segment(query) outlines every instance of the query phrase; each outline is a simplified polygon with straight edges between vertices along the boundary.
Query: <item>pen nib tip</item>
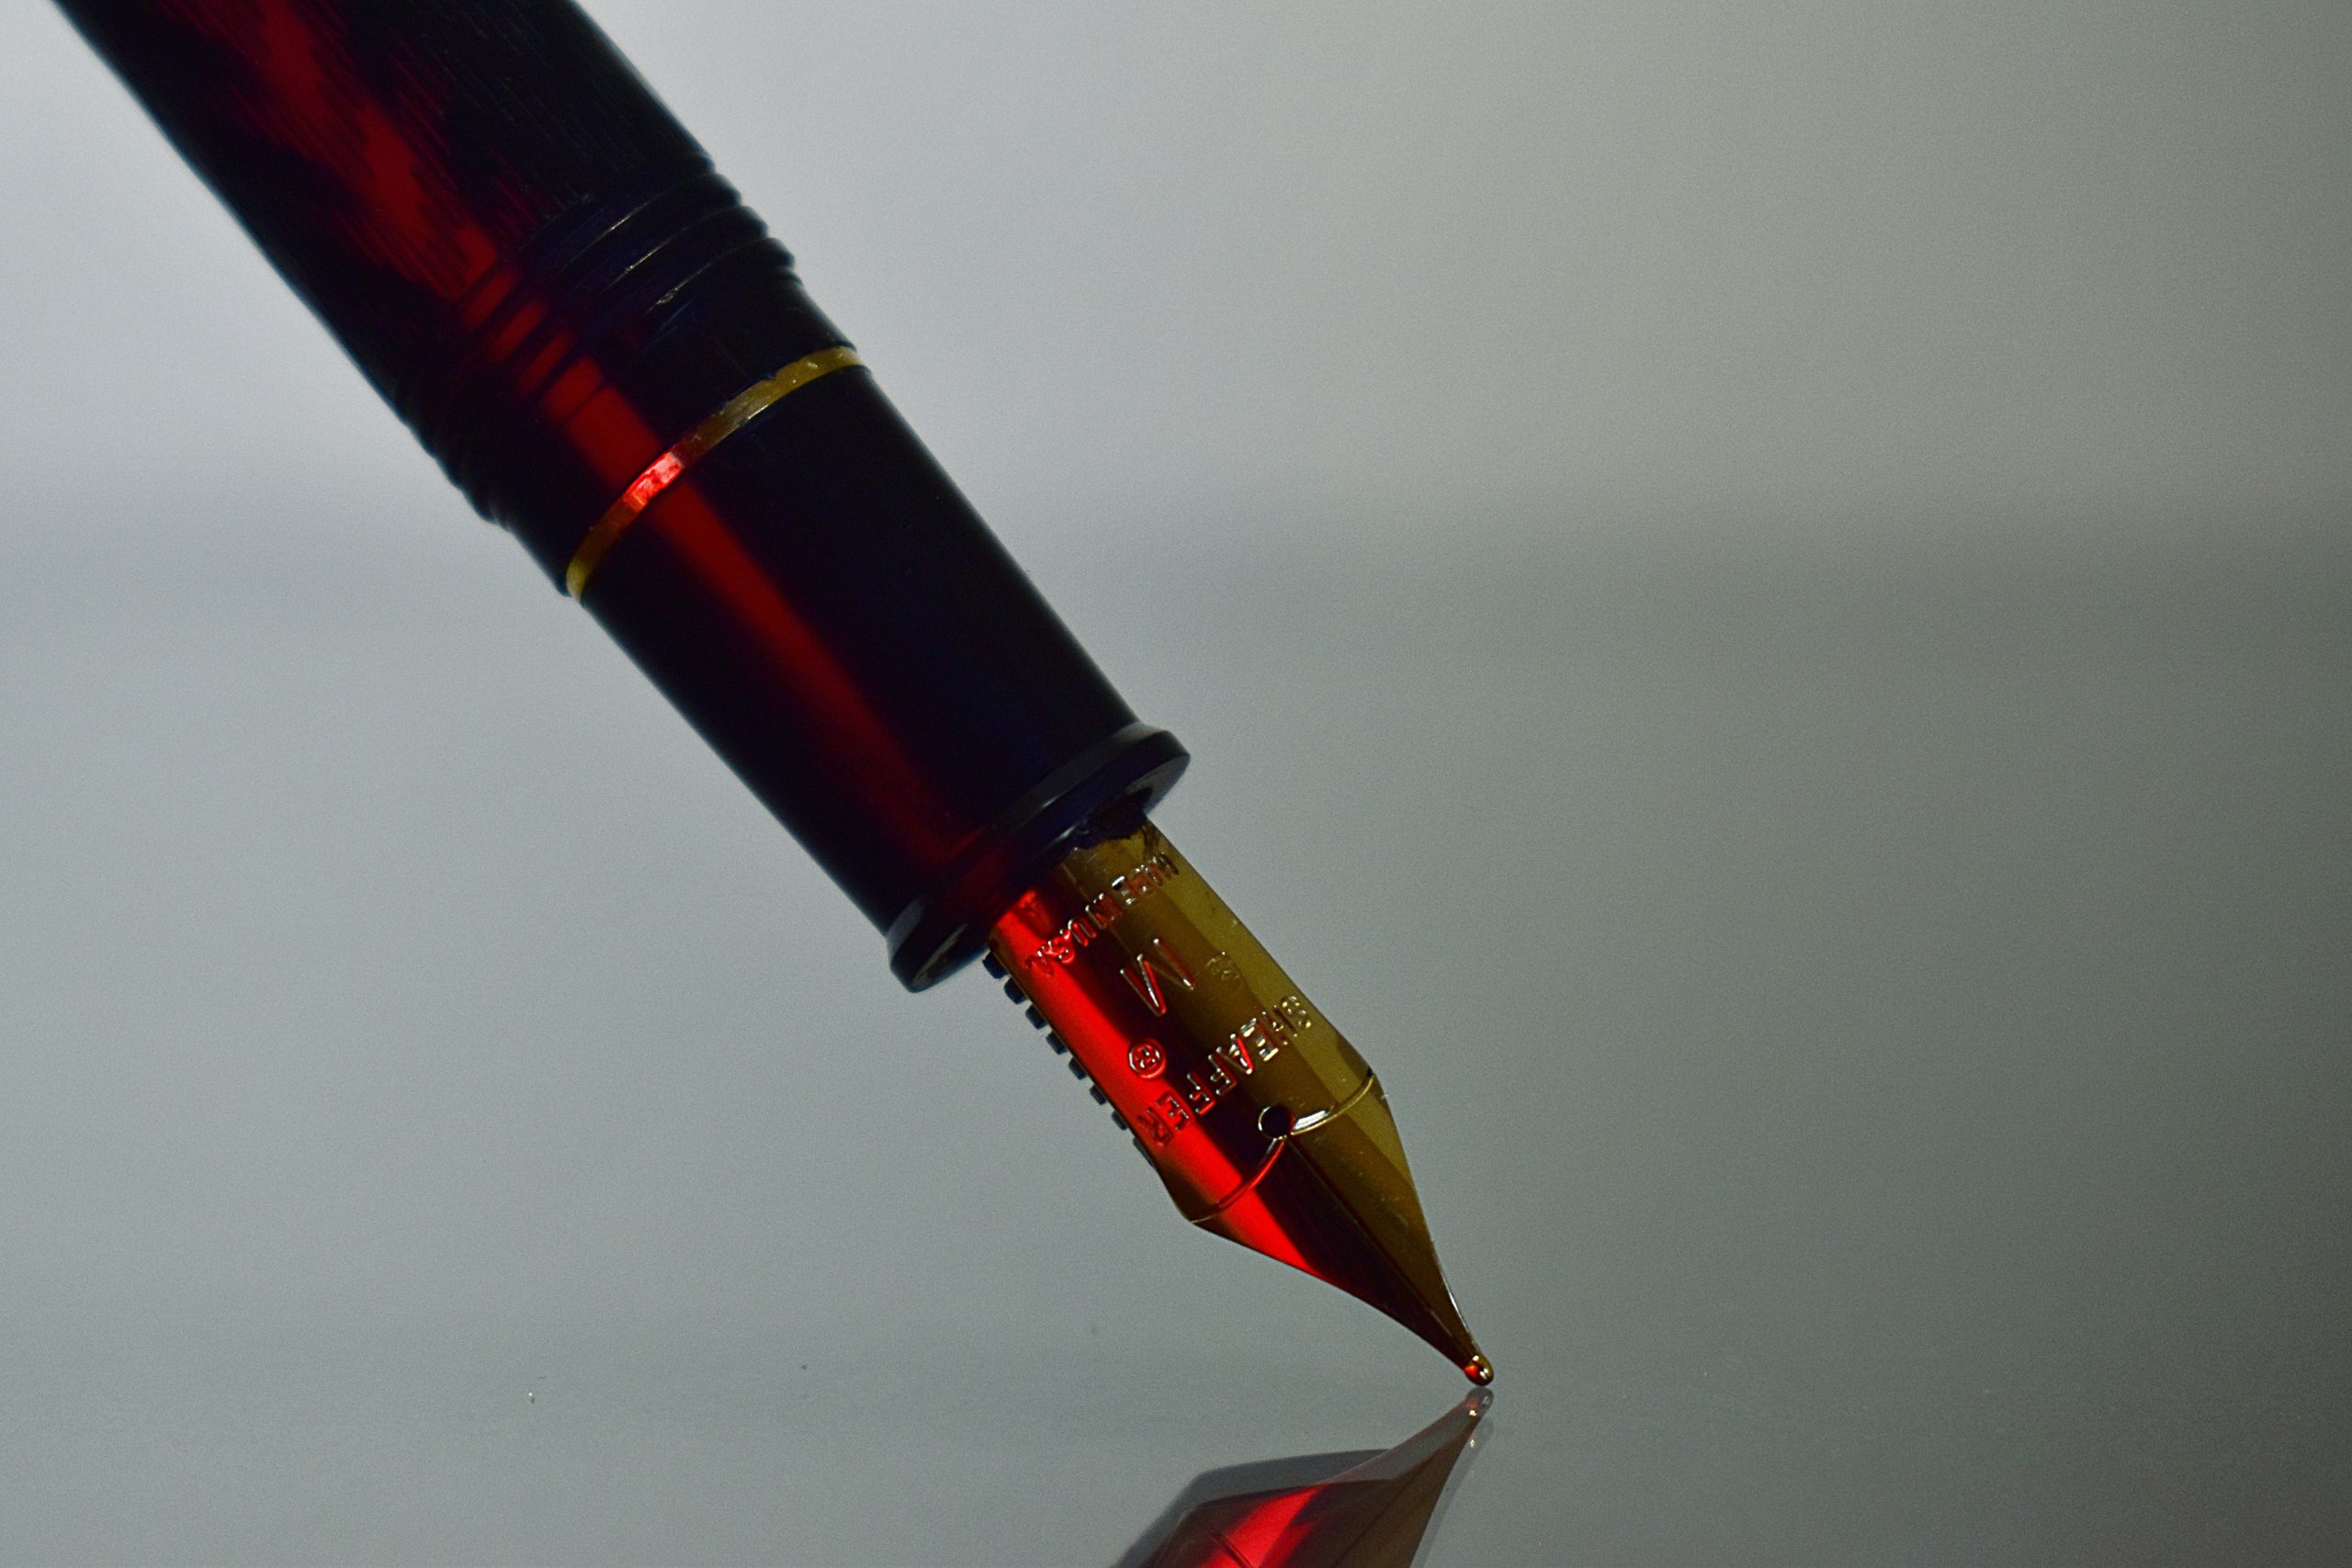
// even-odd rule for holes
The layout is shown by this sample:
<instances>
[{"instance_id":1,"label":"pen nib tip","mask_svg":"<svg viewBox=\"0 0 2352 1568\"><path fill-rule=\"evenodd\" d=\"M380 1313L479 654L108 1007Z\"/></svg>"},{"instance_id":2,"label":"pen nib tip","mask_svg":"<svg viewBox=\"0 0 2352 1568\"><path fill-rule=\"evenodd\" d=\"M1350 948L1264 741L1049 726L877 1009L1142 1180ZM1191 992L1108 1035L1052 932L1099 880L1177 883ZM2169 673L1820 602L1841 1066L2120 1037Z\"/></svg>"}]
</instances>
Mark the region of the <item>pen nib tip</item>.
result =
<instances>
[{"instance_id":1,"label":"pen nib tip","mask_svg":"<svg viewBox=\"0 0 2352 1568\"><path fill-rule=\"evenodd\" d=\"M1395 1123L1376 1079L1371 1078L1343 1110L1283 1140L1251 1189L1198 1224L1243 1245L1292 1264L1365 1301L1439 1349L1476 1385L1490 1383L1493 1371L1464 1324L1440 1267Z\"/></svg>"}]
</instances>

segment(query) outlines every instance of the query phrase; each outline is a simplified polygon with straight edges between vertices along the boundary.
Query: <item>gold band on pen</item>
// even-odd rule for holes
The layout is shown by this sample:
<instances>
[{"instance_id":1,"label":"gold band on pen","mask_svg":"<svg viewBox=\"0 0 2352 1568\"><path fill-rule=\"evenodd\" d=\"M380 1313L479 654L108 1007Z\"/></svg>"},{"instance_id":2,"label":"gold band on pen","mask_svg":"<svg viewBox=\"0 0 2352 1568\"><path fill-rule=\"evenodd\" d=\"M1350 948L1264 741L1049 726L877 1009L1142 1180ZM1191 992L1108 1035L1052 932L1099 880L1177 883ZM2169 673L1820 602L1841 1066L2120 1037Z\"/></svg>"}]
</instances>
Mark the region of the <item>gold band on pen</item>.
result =
<instances>
[{"instance_id":1,"label":"gold band on pen","mask_svg":"<svg viewBox=\"0 0 2352 1568\"><path fill-rule=\"evenodd\" d=\"M566 590L576 601L604 557L654 499L695 461L773 404L797 389L836 370L862 363L850 346L835 346L804 356L735 396L649 465L586 533L566 570Z\"/></svg>"}]
</instances>

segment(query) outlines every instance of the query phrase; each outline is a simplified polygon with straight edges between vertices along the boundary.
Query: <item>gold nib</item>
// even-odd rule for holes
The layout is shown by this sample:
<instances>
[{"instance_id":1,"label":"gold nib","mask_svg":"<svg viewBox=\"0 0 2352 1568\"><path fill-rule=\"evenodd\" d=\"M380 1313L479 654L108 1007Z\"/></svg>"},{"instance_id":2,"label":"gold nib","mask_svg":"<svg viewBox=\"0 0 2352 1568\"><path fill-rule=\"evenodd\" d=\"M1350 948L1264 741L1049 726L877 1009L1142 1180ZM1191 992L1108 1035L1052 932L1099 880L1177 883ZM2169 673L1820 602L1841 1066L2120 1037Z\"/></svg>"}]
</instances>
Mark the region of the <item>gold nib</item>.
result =
<instances>
[{"instance_id":1,"label":"gold nib","mask_svg":"<svg viewBox=\"0 0 2352 1568\"><path fill-rule=\"evenodd\" d=\"M996 924L989 942L993 960L1136 1140L1184 1215L1198 1225L1315 1275L1364 1300L1437 1347L1475 1383L1490 1382L1493 1371L1464 1325L1441 1271L1393 1116L1372 1070L1153 825L1144 821L1134 832L1076 850Z\"/></svg>"}]
</instances>

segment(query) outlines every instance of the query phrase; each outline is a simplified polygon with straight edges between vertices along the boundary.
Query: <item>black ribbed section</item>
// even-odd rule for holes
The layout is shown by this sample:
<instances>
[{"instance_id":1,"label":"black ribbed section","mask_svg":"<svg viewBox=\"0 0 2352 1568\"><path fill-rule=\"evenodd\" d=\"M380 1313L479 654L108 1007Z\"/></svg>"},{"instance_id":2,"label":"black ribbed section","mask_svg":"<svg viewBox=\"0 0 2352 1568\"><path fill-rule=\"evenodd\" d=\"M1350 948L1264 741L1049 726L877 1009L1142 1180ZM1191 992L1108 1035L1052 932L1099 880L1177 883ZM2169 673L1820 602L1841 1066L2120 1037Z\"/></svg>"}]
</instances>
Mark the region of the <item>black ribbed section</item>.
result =
<instances>
[{"instance_id":1,"label":"black ribbed section","mask_svg":"<svg viewBox=\"0 0 2352 1568\"><path fill-rule=\"evenodd\" d=\"M523 263L531 286L504 290L467 344L413 399L409 416L420 437L481 512L511 529L559 581L583 533L635 473L739 391L807 355L847 341L804 294L786 252L725 181L707 170L645 194L616 192L553 225ZM597 400L626 410L650 437L621 473L601 457L628 448L595 433L575 412Z\"/></svg>"},{"instance_id":2,"label":"black ribbed section","mask_svg":"<svg viewBox=\"0 0 2352 1568\"><path fill-rule=\"evenodd\" d=\"M659 400L664 378L649 375L634 362L665 327L689 329L698 298L694 284L731 262L733 273L764 272L771 286L791 287L790 260L727 183L707 168L684 176L662 168L637 188L625 186L585 201L541 231L507 268L484 279L460 312L478 315L459 350L432 362L401 400L403 415L480 511L503 522L545 508L535 494L547 463L517 452L551 434L544 400L565 376L594 364L600 384L619 374ZM707 408L675 410L665 423L689 425ZM680 389L690 397L707 389Z\"/></svg>"},{"instance_id":3,"label":"black ribbed section","mask_svg":"<svg viewBox=\"0 0 2352 1568\"><path fill-rule=\"evenodd\" d=\"M786 363L843 340L799 290L789 259L600 31L569 0L60 0L71 17L481 512L512 529L558 579L579 537L634 474L721 401Z\"/></svg>"}]
</instances>

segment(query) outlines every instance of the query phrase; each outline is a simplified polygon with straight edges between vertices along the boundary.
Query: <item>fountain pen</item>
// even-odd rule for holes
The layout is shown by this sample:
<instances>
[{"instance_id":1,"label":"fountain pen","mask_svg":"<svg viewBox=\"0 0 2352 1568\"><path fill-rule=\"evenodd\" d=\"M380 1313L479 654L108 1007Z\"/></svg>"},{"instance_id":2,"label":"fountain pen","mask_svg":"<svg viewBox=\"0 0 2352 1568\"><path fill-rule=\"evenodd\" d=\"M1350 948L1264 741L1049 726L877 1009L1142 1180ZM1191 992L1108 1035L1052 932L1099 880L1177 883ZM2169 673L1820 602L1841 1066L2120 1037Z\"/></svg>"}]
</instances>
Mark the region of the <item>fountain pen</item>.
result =
<instances>
[{"instance_id":1,"label":"fountain pen","mask_svg":"<svg viewBox=\"0 0 2352 1568\"><path fill-rule=\"evenodd\" d=\"M1143 1155L1188 1221L1348 1290L1420 1336L1481 1384L1492 1377L1442 1278L1392 1114L1374 1072L1148 818L1188 760L1170 734L1138 720L887 400L849 342L807 298L788 255L600 30L571 0L60 0L62 9L475 507L503 527L607 631L884 935L893 974L917 990L980 958Z\"/></svg>"}]
</instances>

